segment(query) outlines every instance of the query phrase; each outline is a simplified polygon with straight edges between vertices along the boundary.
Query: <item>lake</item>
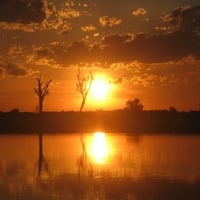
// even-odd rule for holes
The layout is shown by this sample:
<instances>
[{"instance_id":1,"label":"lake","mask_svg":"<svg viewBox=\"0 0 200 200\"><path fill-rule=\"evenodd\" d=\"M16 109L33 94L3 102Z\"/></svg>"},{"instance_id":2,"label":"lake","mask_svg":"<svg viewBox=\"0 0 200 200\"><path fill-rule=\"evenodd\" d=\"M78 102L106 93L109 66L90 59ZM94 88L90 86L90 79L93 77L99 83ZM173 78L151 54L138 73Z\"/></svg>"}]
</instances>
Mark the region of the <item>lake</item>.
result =
<instances>
[{"instance_id":1,"label":"lake","mask_svg":"<svg viewBox=\"0 0 200 200\"><path fill-rule=\"evenodd\" d=\"M30 134L22 135L18 134L4 135L0 135L0 199L3 200L48 200L65 200L72 199L88 200L93 199L98 200L102 199L117 200L193 200L200 200L200 136L196 135L177 135L159 134L151 135L147 134L137 135L99 132L84 134Z\"/></svg>"}]
</instances>

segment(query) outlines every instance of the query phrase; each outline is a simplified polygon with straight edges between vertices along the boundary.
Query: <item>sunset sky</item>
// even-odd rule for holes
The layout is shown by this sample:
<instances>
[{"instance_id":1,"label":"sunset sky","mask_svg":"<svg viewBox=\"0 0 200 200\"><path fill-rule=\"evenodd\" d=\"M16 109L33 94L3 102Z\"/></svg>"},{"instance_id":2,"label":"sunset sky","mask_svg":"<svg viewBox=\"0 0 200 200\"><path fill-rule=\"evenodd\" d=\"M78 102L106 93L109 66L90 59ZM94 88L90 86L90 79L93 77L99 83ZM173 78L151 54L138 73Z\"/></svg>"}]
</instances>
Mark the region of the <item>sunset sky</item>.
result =
<instances>
[{"instance_id":1,"label":"sunset sky","mask_svg":"<svg viewBox=\"0 0 200 200\"><path fill-rule=\"evenodd\" d=\"M145 110L154 109L168 109L171 105L180 110L199 110L200 98L200 0L194 0L72 0L0 0L0 111L9 111L15 107L22 111L36 111L37 97L34 93L33 89L36 85L35 77L41 73L44 81L51 79L52 83L49 88L50 94L44 101L44 111L58 111L79 110L81 102L81 96L76 90L76 78L77 68L81 67L83 74L92 73L95 79L100 79L107 83L109 87L107 94L103 99L95 99L90 92L84 110L111 109L123 109L126 101L130 99L138 98L142 101Z\"/></svg>"}]
</instances>

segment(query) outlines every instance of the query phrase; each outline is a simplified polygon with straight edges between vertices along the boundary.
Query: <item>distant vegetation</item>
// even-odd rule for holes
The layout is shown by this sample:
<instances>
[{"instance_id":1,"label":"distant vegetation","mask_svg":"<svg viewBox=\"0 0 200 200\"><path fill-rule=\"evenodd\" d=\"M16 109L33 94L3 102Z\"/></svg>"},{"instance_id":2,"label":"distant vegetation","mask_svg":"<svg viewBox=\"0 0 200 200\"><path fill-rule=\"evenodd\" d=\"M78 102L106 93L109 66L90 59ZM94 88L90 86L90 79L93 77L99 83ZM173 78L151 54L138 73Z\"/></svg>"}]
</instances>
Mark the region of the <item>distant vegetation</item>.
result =
<instances>
[{"instance_id":1,"label":"distant vegetation","mask_svg":"<svg viewBox=\"0 0 200 200\"><path fill-rule=\"evenodd\" d=\"M136 98L132 100L128 100L126 103L125 111L126 110L135 112L139 112L143 110L143 105L140 100L141 99Z\"/></svg>"},{"instance_id":2,"label":"distant vegetation","mask_svg":"<svg viewBox=\"0 0 200 200\"><path fill-rule=\"evenodd\" d=\"M0 112L0 133L40 133L38 132L46 133L57 133L88 132L98 131L113 132L141 133L200 133L200 111L182 112L167 110L145 111L138 112L126 110L101 111L89 112L44 112L39 115L37 113L27 112L18 112L18 109L7 112Z\"/></svg>"}]
</instances>

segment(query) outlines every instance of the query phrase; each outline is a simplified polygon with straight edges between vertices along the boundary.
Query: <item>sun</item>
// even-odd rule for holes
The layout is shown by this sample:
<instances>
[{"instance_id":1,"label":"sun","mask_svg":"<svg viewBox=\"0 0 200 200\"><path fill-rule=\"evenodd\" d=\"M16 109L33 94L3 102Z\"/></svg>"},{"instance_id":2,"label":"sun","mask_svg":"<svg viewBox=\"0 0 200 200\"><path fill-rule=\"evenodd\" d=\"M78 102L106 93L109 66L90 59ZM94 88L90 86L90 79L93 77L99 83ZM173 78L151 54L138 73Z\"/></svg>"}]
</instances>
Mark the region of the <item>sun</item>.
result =
<instances>
[{"instance_id":1,"label":"sun","mask_svg":"<svg viewBox=\"0 0 200 200\"><path fill-rule=\"evenodd\" d=\"M109 92L110 86L109 82L102 78L97 78L93 80L90 90L91 92L91 96L96 100L101 100L105 99Z\"/></svg>"}]
</instances>

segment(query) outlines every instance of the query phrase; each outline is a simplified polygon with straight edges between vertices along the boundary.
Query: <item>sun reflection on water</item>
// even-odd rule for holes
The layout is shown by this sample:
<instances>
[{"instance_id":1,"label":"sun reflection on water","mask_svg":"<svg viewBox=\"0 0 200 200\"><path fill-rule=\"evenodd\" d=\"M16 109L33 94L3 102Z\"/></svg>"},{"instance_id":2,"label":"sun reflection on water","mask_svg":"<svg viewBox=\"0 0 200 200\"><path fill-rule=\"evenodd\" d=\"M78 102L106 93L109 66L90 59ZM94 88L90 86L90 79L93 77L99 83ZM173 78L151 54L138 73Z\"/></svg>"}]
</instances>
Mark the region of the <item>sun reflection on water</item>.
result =
<instances>
[{"instance_id":1,"label":"sun reflection on water","mask_svg":"<svg viewBox=\"0 0 200 200\"><path fill-rule=\"evenodd\" d=\"M93 162L97 163L98 164L105 164L108 158L110 151L109 145L108 141L104 132L95 132L93 136L91 142L90 140L90 144L88 144L89 148L88 149L88 153Z\"/></svg>"}]
</instances>

